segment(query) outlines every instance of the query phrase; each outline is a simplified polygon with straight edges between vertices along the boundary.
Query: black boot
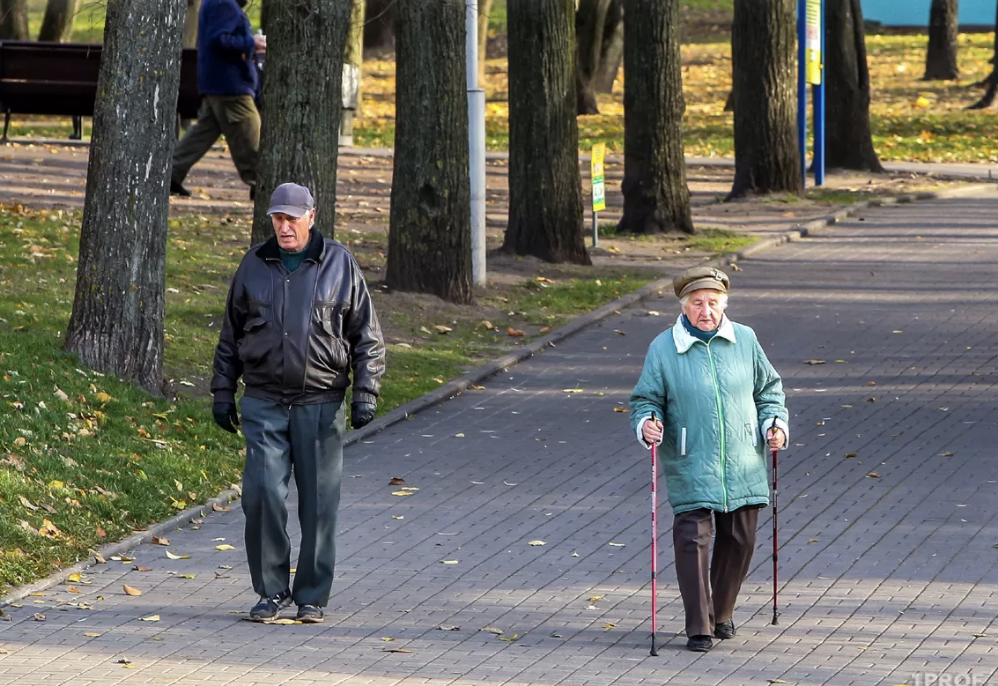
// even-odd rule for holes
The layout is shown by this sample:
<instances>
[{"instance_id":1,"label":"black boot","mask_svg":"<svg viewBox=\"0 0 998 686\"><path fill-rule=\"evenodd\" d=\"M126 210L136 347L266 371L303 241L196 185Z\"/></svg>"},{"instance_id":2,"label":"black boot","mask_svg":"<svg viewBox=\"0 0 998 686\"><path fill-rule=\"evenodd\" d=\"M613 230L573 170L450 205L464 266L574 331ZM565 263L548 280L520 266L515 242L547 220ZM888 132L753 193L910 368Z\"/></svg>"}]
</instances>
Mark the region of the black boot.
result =
<instances>
[{"instance_id":1,"label":"black boot","mask_svg":"<svg viewBox=\"0 0 998 686\"><path fill-rule=\"evenodd\" d=\"M170 191L171 195L177 195L181 197L189 197L192 195L190 191L185 188L180 182L171 181L170 187Z\"/></svg>"}]
</instances>

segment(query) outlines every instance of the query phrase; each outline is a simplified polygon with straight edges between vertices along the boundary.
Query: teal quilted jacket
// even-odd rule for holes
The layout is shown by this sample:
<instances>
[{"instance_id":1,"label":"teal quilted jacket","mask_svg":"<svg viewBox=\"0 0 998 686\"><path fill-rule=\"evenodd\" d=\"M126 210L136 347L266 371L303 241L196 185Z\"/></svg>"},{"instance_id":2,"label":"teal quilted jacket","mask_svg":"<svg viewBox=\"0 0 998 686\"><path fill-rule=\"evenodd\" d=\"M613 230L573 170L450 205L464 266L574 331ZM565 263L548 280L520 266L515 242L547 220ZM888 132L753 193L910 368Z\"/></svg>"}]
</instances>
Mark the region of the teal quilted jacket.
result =
<instances>
[{"instance_id":1,"label":"teal quilted jacket","mask_svg":"<svg viewBox=\"0 0 998 686\"><path fill-rule=\"evenodd\" d=\"M707 344L689 334L680 321L657 337L649 347L642 373L630 398L632 428L640 435L639 426L654 412L665 426L659 456L667 483L669 500L675 514L703 507L726 513L748 505L769 505L765 433L775 422L789 437L788 416L781 379L768 360L752 329L724 317L716 335Z\"/></svg>"}]
</instances>

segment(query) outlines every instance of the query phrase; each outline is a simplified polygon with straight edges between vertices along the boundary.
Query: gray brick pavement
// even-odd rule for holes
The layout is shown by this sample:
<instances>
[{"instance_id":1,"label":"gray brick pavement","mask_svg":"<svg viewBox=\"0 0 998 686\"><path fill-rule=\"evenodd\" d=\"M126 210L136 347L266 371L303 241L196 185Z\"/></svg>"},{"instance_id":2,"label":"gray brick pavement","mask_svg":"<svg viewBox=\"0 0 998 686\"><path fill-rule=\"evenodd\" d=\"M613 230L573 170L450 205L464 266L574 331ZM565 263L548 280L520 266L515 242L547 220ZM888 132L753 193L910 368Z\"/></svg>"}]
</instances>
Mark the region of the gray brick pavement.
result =
<instances>
[{"instance_id":1,"label":"gray brick pavement","mask_svg":"<svg viewBox=\"0 0 998 686\"><path fill-rule=\"evenodd\" d=\"M998 680L998 504L994 455L997 394L993 339L998 330L998 198L992 195L869 210L857 219L757 255L732 276L731 316L754 327L785 382L792 416L793 449L781 455L781 621L771 627L771 519L761 521L757 554L736 615L740 634L704 656L683 649L682 610L672 568L668 506L662 502L658 658L649 657L648 456L636 444L622 412L648 344L678 310L669 294L615 316L485 383L485 389L446 402L347 449L339 566L325 625L256 625L242 620L253 599L244 561L239 507L225 514L207 512L199 529L186 527L171 534L171 551L192 557L170 561L160 546L142 545L131 562L112 561L89 570L73 595L62 585L25 600L0 627L0 686L154 684L174 686L357 684L416 686L526 684L590 685L798 683L802 684L926 684L926 675L946 675L953 684ZM419 490L409 497L391 496L393 475ZM142 589L142 597L124 595L123 583ZM222 537L237 550L215 551Z\"/></svg>"}]
</instances>

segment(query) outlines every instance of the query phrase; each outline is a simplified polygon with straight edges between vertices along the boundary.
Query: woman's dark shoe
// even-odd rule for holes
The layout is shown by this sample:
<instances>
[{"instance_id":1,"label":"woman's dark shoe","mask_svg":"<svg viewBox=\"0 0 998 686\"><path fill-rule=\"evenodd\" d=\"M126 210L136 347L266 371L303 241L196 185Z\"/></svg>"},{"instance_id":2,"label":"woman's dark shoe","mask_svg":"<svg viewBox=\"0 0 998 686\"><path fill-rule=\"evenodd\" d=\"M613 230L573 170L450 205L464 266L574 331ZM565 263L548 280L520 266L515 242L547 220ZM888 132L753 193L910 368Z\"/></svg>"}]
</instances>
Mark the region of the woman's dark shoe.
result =
<instances>
[{"instance_id":1,"label":"woman's dark shoe","mask_svg":"<svg viewBox=\"0 0 998 686\"><path fill-rule=\"evenodd\" d=\"M696 635L689 638L687 644L687 648L692 651L699 652L707 652L711 650L713 646L713 642L711 637L707 635Z\"/></svg>"},{"instance_id":2,"label":"woman's dark shoe","mask_svg":"<svg viewBox=\"0 0 998 686\"><path fill-rule=\"evenodd\" d=\"M716 624L714 632L714 637L721 639L732 639L736 634L735 626L732 619L727 621Z\"/></svg>"}]
</instances>

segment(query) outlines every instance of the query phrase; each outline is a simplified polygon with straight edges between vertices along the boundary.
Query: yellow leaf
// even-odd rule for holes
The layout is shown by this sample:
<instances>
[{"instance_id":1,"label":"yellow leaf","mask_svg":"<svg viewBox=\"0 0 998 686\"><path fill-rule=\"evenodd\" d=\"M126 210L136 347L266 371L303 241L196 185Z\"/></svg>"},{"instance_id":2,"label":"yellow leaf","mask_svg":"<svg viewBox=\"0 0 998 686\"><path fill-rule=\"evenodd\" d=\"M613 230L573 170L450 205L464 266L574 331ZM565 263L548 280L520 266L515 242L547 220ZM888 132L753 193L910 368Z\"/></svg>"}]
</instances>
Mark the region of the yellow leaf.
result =
<instances>
[{"instance_id":1,"label":"yellow leaf","mask_svg":"<svg viewBox=\"0 0 998 686\"><path fill-rule=\"evenodd\" d=\"M179 555L175 554L168 550L166 550L165 553L167 558L172 560L189 559L191 555Z\"/></svg>"},{"instance_id":2,"label":"yellow leaf","mask_svg":"<svg viewBox=\"0 0 998 686\"><path fill-rule=\"evenodd\" d=\"M221 544L217 546L216 545L215 549L221 551L235 550L235 547L229 544Z\"/></svg>"},{"instance_id":3,"label":"yellow leaf","mask_svg":"<svg viewBox=\"0 0 998 686\"><path fill-rule=\"evenodd\" d=\"M68 576L67 579L68 582L79 583L81 580L81 575L78 573L73 573Z\"/></svg>"},{"instance_id":4,"label":"yellow leaf","mask_svg":"<svg viewBox=\"0 0 998 686\"><path fill-rule=\"evenodd\" d=\"M138 596L142 595L142 591L126 584L123 584L123 590L126 595L133 596Z\"/></svg>"},{"instance_id":5,"label":"yellow leaf","mask_svg":"<svg viewBox=\"0 0 998 686\"><path fill-rule=\"evenodd\" d=\"M598 596L592 596L588 598L588 602L594 603L599 601L603 599L604 597L600 595L596 595Z\"/></svg>"},{"instance_id":6,"label":"yellow leaf","mask_svg":"<svg viewBox=\"0 0 998 686\"><path fill-rule=\"evenodd\" d=\"M64 482L57 480L53 480L48 483L47 486L49 489L56 490L64 488Z\"/></svg>"},{"instance_id":7,"label":"yellow leaf","mask_svg":"<svg viewBox=\"0 0 998 686\"><path fill-rule=\"evenodd\" d=\"M913 104L913 107L918 108L926 108L931 106L931 101L923 96L919 96Z\"/></svg>"},{"instance_id":8,"label":"yellow leaf","mask_svg":"<svg viewBox=\"0 0 998 686\"><path fill-rule=\"evenodd\" d=\"M50 538L56 538L61 535L61 531L48 519L43 519L42 526L39 528L38 533L43 536Z\"/></svg>"},{"instance_id":9,"label":"yellow leaf","mask_svg":"<svg viewBox=\"0 0 998 686\"><path fill-rule=\"evenodd\" d=\"M108 402L113 400L112 396L104 392L100 392L96 394L96 398L99 402L104 403Z\"/></svg>"},{"instance_id":10,"label":"yellow leaf","mask_svg":"<svg viewBox=\"0 0 998 686\"><path fill-rule=\"evenodd\" d=\"M67 587L67 592L74 594L78 594L80 593L79 589L74 586L71 585Z\"/></svg>"},{"instance_id":11,"label":"yellow leaf","mask_svg":"<svg viewBox=\"0 0 998 686\"><path fill-rule=\"evenodd\" d=\"M546 545L546 542L542 540L533 540L528 543L528 545L533 546L542 546Z\"/></svg>"},{"instance_id":12,"label":"yellow leaf","mask_svg":"<svg viewBox=\"0 0 998 686\"><path fill-rule=\"evenodd\" d=\"M442 325L435 325L434 327L437 332L441 334L446 334L454 330L450 327Z\"/></svg>"},{"instance_id":13,"label":"yellow leaf","mask_svg":"<svg viewBox=\"0 0 998 686\"><path fill-rule=\"evenodd\" d=\"M151 615L149 616L140 618L140 621L154 622L158 622L161 618L160 615Z\"/></svg>"},{"instance_id":14,"label":"yellow leaf","mask_svg":"<svg viewBox=\"0 0 998 686\"><path fill-rule=\"evenodd\" d=\"M391 495L400 497L405 496L413 495L413 493L409 491L405 491L399 490L401 491L396 491L391 493Z\"/></svg>"},{"instance_id":15,"label":"yellow leaf","mask_svg":"<svg viewBox=\"0 0 998 686\"><path fill-rule=\"evenodd\" d=\"M870 478L881 478L881 476L876 472L872 472L872 471L866 474L866 476Z\"/></svg>"},{"instance_id":16,"label":"yellow leaf","mask_svg":"<svg viewBox=\"0 0 998 686\"><path fill-rule=\"evenodd\" d=\"M166 538L155 536L151 536L151 543L157 545L166 546L170 546L170 541Z\"/></svg>"},{"instance_id":17,"label":"yellow leaf","mask_svg":"<svg viewBox=\"0 0 998 686\"><path fill-rule=\"evenodd\" d=\"M572 388L568 389L563 389L563 392L568 393L580 393L584 392L583 389L575 388Z\"/></svg>"},{"instance_id":18,"label":"yellow leaf","mask_svg":"<svg viewBox=\"0 0 998 686\"><path fill-rule=\"evenodd\" d=\"M630 411L627 408L619 406L615 406L613 409L614 412L621 413L626 413Z\"/></svg>"},{"instance_id":19,"label":"yellow leaf","mask_svg":"<svg viewBox=\"0 0 998 686\"><path fill-rule=\"evenodd\" d=\"M98 632L84 632L84 636L89 637L98 637L102 636L102 633Z\"/></svg>"}]
</instances>

